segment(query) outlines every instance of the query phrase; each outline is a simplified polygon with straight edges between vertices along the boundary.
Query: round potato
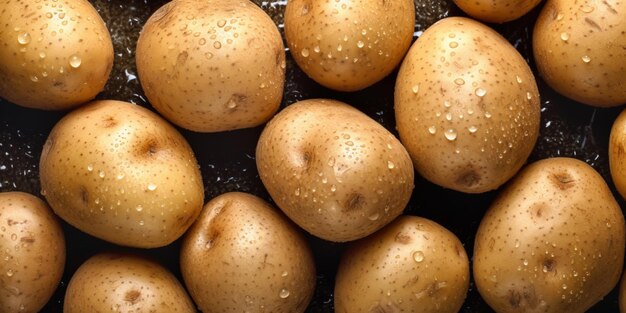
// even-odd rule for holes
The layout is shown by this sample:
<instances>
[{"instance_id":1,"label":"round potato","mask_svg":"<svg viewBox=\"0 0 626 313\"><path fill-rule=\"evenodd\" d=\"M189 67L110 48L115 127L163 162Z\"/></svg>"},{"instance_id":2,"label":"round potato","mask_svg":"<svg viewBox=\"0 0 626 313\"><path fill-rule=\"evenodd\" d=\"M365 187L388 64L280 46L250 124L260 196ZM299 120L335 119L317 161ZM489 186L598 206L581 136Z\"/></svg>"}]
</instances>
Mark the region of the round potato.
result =
<instances>
[{"instance_id":1,"label":"round potato","mask_svg":"<svg viewBox=\"0 0 626 313\"><path fill-rule=\"evenodd\" d=\"M618 283L623 267L625 244L625 231L624 218L620 208L602 177L592 168L582 161L566 158L555 158L539 161L528 166L507 186L491 206L481 222L475 239L473 270L477 289L488 304L497 312L584 312L606 295Z\"/></svg>"},{"instance_id":2,"label":"round potato","mask_svg":"<svg viewBox=\"0 0 626 313\"><path fill-rule=\"evenodd\" d=\"M0 254L1 259L0 270L2 277L0 284L0 312L39 312L48 301L58 286L64 269L66 255L64 237L60 224L48 206L40 199L32 195L20 192L2 192L0 196Z\"/></svg>"},{"instance_id":3,"label":"round potato","mask_svg":"<svg viewBox=\"0 0 626 313\"><path fill-rule=\"evenodd\" d=\"M43 0L38 2L18 0L5 0L0 8L0 35L0 96L11 102L25 107L48 110L59 110L71 108L93 99L103 88L108 79L114 59L113 48L110 35L102 19L92 5L86 0L67 0L59 3L55 0Z\"/></svg>"},{"instance_id":4,"label":"round potato","mask_svg":"<svg viewBox=\"0 0 626 313\"><path fill-rule=\"evenodd\" d=\"M175 0L166 4L154 13L146 23L138 40L136 51L137 68L141 83L147 97L156 110L173 123L187 129L202 132L214 132L251 127L264 123L276 113L282 99L286 64L283 42L275 24L267 14L253 3L246 0Z\"/></svg>"},{"instance_id":5,"label":"round potato","mask_svg":"<svg viewBox=\"0 0 626 313\"><path fill-rule=\"evenodd\" d=\"M336 313L379 312L446 312L455 313L460 310L469 287L469 263L467 255L459 239L452 233L435 222L422 218L411 216L401 216L392 223L373 235L351 244L343 255L337 272L334 301Z\"/></svg>"},{"instance_id":6,"label":"round potato","mask_svg":"<svg viewBox=\"0 0 626 313\"><path fill-rule=\"evenodd\" d=\"M416 169L423 177L440 186L467 193L480 193L495 189L512 177L522 166L531 152L537 139L540 125L540 105L538 89L533 74L523 58L503 37L485 25L466 18L455 17L441 20L426 30L411 48L400 69L395 88L395 115L400 138L410 154Z\"/></svg>"},{"instance_id":7,"label":"round potato","mask_svg":"<svg viewBox=\"0 0 626 313\"><path fill-rule=\"evenodd\" d=\"M412 41L415 22L415 5L413 0L382 1L378 0L344 0L330 1L290 0L287 4L285 14L285 36L292 55L299 66L307 75L320 84L332 89L343 91L354 91L366 88L384 78L400 63Z\"/></svg>"},{"instance_id":8,"label":"round potato","mask_svg":"<svg viewBox=\"0 0 626 313\"><path fill-rule=\"evenodd\" d=\"M68 285L64 301L64 313L105 312L117 312L186 313L196 313L196 308L183 287L173 275L158 263L137 256L114 253L103 253L92 257L82 264L74 274Z\"/></svg>"},{"instance_id":9,"label":"round potato","mask_svg":"<svg viewBox=\"0 0 626 313\"><path fill-rule=\"evenodd\" d=\"M609 146L609 162L610 170L613 182L617 190L621 195L622 197L626 199L626 110L621 113L614 122L610 133Z\"/></svg>"},{"instance_id":10,"label":"round potato","mask_svg":"<svg viewBox=\"0 0 626 313\"><path fill-rule=\"evenodd\" d=\"M454 0L454 3L466 13L472 17L485 22L498 23L503 23L517 19L526 14L541 2L541 0Z\"/></svg>"},{"instance_id":11,"label":"round potato","mask_svg":"<svg viewBox=\"0 0 626 313\"><path fill-rule=\"evenodd\" d=\"M399 141L385 128L355 108L340 102L331 100L314 99L302 101L287 107L271 120L261 134L256 151L256 162L261 180L276 203L294 222L312 234L327 240L341 242L362 238L381 228L402 213L412 193L414 178L414 172L409 155Z\"/></svg>"},{"instance_id":12,"label":"round potato","mask_svg":"<svg viewBox=\"0 0 626 313\"><path fill-rule=\"evenodd\" d=\"M197 162L191 149L186 141L172 126L155 114L140 106L118 101L96 101L70 113L55 125L44 146L40 161L40 173L42 192L55 212L68 223L89 234L120 245L147 248L165 246L181 236L193 222L201 210L204 196L203 185Z\"/></svg>"},{"instance_id":13,"label":"round potato","mask_svg":"<svg viewBox=\"0 0 626 313\"><path fill-rule=\"evenodd\" d=\"M626 40L626 1L597 1L587 0L575 2L560 0L548 0L537 20L532 37L535 60L540 76L554 89L561 94L576 101L598 107L612 107L626 103L626 48L624 44Z\"/></svg>"},{"instance_id":14,"label":"round potato","mask_svg":"<svg viewBox=\"0 0 626 313\"><path fill-rule=\"evenodd\" d=\"M313 295L315 284L315 268L312 254L305 239L290 221L259 198L245 193L227 193L215 198L206 204L201 216L189 231L183 242L181 250L181 271L190 293L202 312L304 312Z\"/></svg>"}]
</instances>

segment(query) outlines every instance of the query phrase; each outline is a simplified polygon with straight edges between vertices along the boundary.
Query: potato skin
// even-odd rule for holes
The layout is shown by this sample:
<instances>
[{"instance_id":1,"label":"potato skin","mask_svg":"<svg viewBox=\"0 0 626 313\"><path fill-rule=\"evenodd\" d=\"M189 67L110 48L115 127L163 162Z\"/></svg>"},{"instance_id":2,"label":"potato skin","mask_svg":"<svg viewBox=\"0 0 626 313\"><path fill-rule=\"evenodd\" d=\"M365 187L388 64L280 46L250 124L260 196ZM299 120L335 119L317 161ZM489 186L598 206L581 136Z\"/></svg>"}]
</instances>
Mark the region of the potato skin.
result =
<instances>
[{"instance_id":1,"label":"potato skin","mask_svg":"<svg viewBox=\"0 0 626 313\"><path fill-rule=\"evenodd\" d=\"M103 89L112 68L114 58L111 37L103 21L93 6L87 0L67 0L57 6L56 1L44 0L36 3L30 0L4 0L0 11L0 20L11 23L0 23L0 97L24 107L47 110L61 110L75 107L92 99Z\"/></svg>"},{"instance_id":2,"label":"potato skin","mask_svg":"<svg viewBox=\"0 0 626 313\"><path fill-rule=\"evenodd\" d=\"M195 306L181 284L169 271L159 264L153 261L129 254L115 253L101 253L92 257L82 264L74 274L68 285L64 301L64 313L105 312L136 313L196 313Z\"/></svg>"},{"instance_id":3,"label":"potato skin","mask_svg":"<svg viewBox=\"0 0 626 313\"><path fill-rule=\"evenodd\" d=\"M0 233L0 256L3 260L0 264L0 271L2 278L0 285L0 312L39 312L48 301L58 286L64 269L66 255L64 235L58 220L46 203L31 194L19 192L1 192L0 197L0 224L2 225Z\"/></svg>"},{"instance_id":4,"label":"potato skin","mask_svg":"<svg viewBox=\"0 0 626 313\"><path fill-rule=\"evenodd\" d=\"M266 312L287 313L304 312L313 295L315 284L315 267L312 254L305 239L296 227L285 217L259 198L245 193L232 192L218 196L207 203L200 217L186 235L181 248L181 271L190 293L202 312Z\"/></svg>"},{"instance_id":5,"label":"potato skin","mask_svg":"<svg viewBox=\"0 0 626 313\"><path fill-rule=\"evenodd\" d=\"M55 125L44 146L40 162L40 176L43 193L56 214L72 225L89 234L120 245L145 248L165 246L181 236L197 217L202 207L204 193L201 175L193 152L184 138L170 125L157 115L142 107L124 102L107 100L93 102L70 113Z\"/></svg>"},{"instance_id":6,"label":"potato skin","mask_svg":"<svg viewBox=\"0 0 626 313\"><path fill-rule=\"evenodd\" d=\"M601 176L583 161L567 158L555 158L538 161L528 166L505 188L488 210L479 227L474 245L473 272L477 288L483 298L496 312L583 312L602 299L618 283L623 266L625 245L625 224L621 210Z\"/></svg>"},{"instance_id":7,"label":"potato skin","mask_svg":"<svg viewBox=\"0 0 626 313\"><path fill-rule=\"evenodd\" d=\"M287 4L285 14L285 37L293 57L301 69L316 82L329 88L341 91L354 91L363 89L383 79L400 63L412 41L415 22L415 3L411 0L382 1L378 0L344 0L330 1L290 0Z\"/></svg>"},{"instance_id":8,"label":"potato skin","mask_svg":"<svg viewBox=\"0 0 626 313\"><path fill-rule=\"evenodd\" d=\"M610 170L613 182L617 190L622 197L626 199L626 111L622 111L614 122L610 133L609 144L609 162Z\"/></svg>"},{"instance_id":9,"label":"potato skin","mask_svg":"<svg viewBox=\"0 0 626 313\"><path fill-rule=\"evenodd\" d=\"M485 22L496 23L503 23L517 19L526 14L541 2L541 0L454 0L454 3L465 12L472 17Z\"/></svg>"},{"instance_id":10,"label":"potato skin","mask_svg":"<svg viewBox=\"0 0 626 313\"><path fill-rule=\"evenodd\" d=\"M531 152L537 139L540 125L540 105L538 89L533 74L523 58L502 36L483 24L466 18L454 17L443 19L427 29L411 48L400 69L395 88L395 112L397 127L401 139L411 156L416 170L429 181L446 188L468 193L480 193L495 189L512 177L522 166Z\"/></svg>"},{"instance_id":11,"label":"potato skin","mask_svg":"<svg viewBox=\"0 0 626 313\"><path fill-rule=\"evenodd\" d=\"M175 0L166 4L154 13L145 24L137 44L136 62L141 83L146 95L156 110L173 123L187 129L200 132L215 132L257 126L269 120L278 109L282 98L286 63L283 41L276 26L269 16L252 2L245 0Z\"/></svg>"},{"instance_id":12,"label":"potato skin","mask_svg":"<svg viewBox=\"0 0 626 313\"><path fill-rule=\"evenodd\" d=\"M446 312L455 313L460 310L469 287L469 263L467 255L460 241L454 234L435 222L415 216L401 216L377 233L351 244L343 255L337 273L335 289L335 309L337 313L378 312Z\"/></svg>"},{"instance_id":13,"label":"potato skin","mask_svg":"<svg viewBox=\"0 0 626 313\"><path fill-rule=\"evenodd\" d=\"M624 44L626 40L626 1L610 1L588 0L574 2L561 0L548 0L537 19L532 37L535 61L540 75L554 90L567 97L585 104L598 107L613 107L626 103L626 51Z\"/></svg>"},{"instance_id":14,"label":"potato skin","mask_svg":"<svg viewBox=\"0 0 626 313\"><path fill-rule=\"evenodd\" d=\"M326 240L341 242L362 238L381 228L402 213L412 193L414 174L410 158L402 145L390 132L363 113L344 103L331 100L313 99L297 102L284 109L270 121L260 136L256 151L257 168L262 182L276 203L290 219L310 233Z\"/></svg>"}]
</instances>

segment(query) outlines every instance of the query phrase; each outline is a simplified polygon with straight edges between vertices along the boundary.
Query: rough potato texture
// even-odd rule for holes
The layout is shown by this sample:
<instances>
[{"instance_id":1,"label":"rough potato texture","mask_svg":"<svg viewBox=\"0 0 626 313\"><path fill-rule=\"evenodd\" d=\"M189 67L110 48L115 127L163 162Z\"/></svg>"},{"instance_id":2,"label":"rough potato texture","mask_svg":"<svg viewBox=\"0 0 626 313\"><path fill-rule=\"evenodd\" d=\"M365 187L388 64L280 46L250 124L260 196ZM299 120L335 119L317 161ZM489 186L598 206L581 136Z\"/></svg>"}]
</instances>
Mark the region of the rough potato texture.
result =
<instances>
[{"instance_id":1,"label":"rough potato texture","mask_svg":"<svg viewBox=\"0 0 626 313\"><path fill-rule=\"evenodd\" d=\"M363 113L341 102L330 100L313 99L301 101L286 108L268 123L259 140L256 151L256 161L261 180L276 203L294 222L315 236L332 241L347 241L362 238L381 228L402 213L412 193L414 178L414 172L409 155L401 144L390 132Z\"/></svg>"},{"instance_id":2,"label":"rough potato texture","mask_svg":"<svg viewBox=\"0 0 626 313\"><path fill-rule=\"evenodd\" d=\"M59 110L71 108L93 99L103 88L108 79L113 63L113 49L110 35L102 19L92 5L87 0L0 0L0 96L14 103L25 107L49 110Z\"/></svg>"},{"instance_id":3,"label":"rough potato texture","mask_svg":"<svg viewBox=\"0 0 626 313\"><path fill-rule=\"evenodd\" d=\"M102 253L92 257L80 266L71 279L68 285L64 301L64 313L107 312L136 313L196 313L195 306L183 287L174 276L158 263L137 256L114 253Z\"/></svg>"},{"instance_id":4,"label":"rough potato texture","mask_svg":"<svg viewBox=\"0 0 626 313\"><path fill-rule=\"evenodd\" d=\"M64 237L60 224L48 206L40 199L32 195L20 192L5 192L0 194L0 259L0 312L17 312L32 313L39 312L48 301L58 286L64 269L66 254Z\"/></svg>"},{"instance_id":5,"label":"rough potato texture","mask_svg":"<svg viewBox=\"0 0 626 313\"><path fill-rule=\"evenodd\" d=\"M610 170L613 182L617 190L623 198L626 198L626 111L623 111L614 122L611 131L609 141L609 162Z\"/></svg>"},{"instance_id":6,"label":"rough potato texture","mask_svg":"<svg viewBox=\"0 0 626 313\"><path fill-rule=\"evenodd\" d=\"M342 257L337 273L334 298L336 313L387 312L414 312L427 313L432 312L455 313L460 310L469 287L469 263L467 255L459 239L452 233L435 222L422 218L411 216L402 216L375 234L350 245Z\"/></svg>"},{"instance_id":7,"label":"rough potato texture","mask_svg":"<svg viewBox=\"0 0 626 313\"><path fill-rule=\"evenodd\" d=\"M503 191L488 210L479 227L474 246L473 273L478 290L487 303L498 312L584 312L610 292L619 280L623 267L625 244L625 225L621 209L601 176L584 162L567 158L554 158L536 162L524 169Z\"/></svg>"},{"instance_id":8,"label":"rough potato texture","mask_svg":"<svg viewBox=\"0 0 626 313\"><path fill-rule=\"evenodd\" d=\"M86 233L120 245L149 248L167 245L182 235L200 213L204 196L202 179L194 154L185 139L170 125L157 115L142 107L119 101L96 101L71 112L55 125L44 146L40 162L40 173L42 192L55 212L66 221Z\"/></svg>"},{"instance_id":9,"label":"rough potato texture","mask_svg":"<svg viewBox=\"0 0 626 313\"><path fill-rule=\"evenodd\" d=\"M138 72L144 92L155 109L170 121L184 128L201 132L213 132L258 126L271 118L278 109L282 98L286 65L283 41L276 26L269 16L252 2L245 0L175 0L168 3L155 12L146 23L138 40L136 58Z\"/></svg>"},{"instance_id":10,"label":"rough potato texture","mask_svg":"<svg viewBox=\"0 0 626 313\"><path fill-rule=\"evenodd\" d=\"M400 138L412 157L416 170L429 181L444 187L468 193L480 193L495 189L512 177L525 162L531 152L538 137L540 118L540 107L539 94L533 74L523 58L503 37L485 25L469 19L455 17L441 20L426 30L411 48L400 69L395 88L395 115Z\"/></svg>"},{"instance_id":11,"label":"rough potato texture","mask_svg":"<svg viewBox=\"0 0 626 313\"><path fill-rule=\"evenodd\" d=\"M541 0L454 0L454 3L465 12L472 17L485 22L498 23L502 23L514 20L526 14L541 2Z\"/></svg>"},{"instance_id":12,"label":"rough potato texture","mask_svg":"<svg viewBox=\"0 0 626 313\"><path fill-rule=\"evenodd\" d=\"M186 286L202 312L206 313L247 312L261 312L294 313L305 311L313 295L315 284L315 267L312 254L305 239L299 231L286 217L259 198L248 194L234 192L224 194L213 199L207 203L200 217L185 237L181 250L181 270Z\"/></svg>"},{"instance_id":13,"label":"rough potato texture","mask_svg":"<svg viewBox=\"0 0 626 313\"><path fill-rule=\"evenodd\" d=\"M415 21L415 3L411 0L382 1L378 0L344 0L330 1L290 0L287 4L285 15L285 36L292 55L299 66L307 75L320 84L332 89L343 91L353 91L365 88L384 78L400 63L412 41Z\"/></svg>"},{"instance_id":14,"label":"rough potato texture","mask_svg":"<svg viewBox=\"0 0 626 313\"><path fill-rule=\"evenodd\" d=\"M626 32L626 1L604 0L586 0L580 1L548 0L541 12L536 23L532 38L535 59L538 71L544 80L559 93L576 101L599 107L612 107L626 103Z\"/></svg>"}]
</instances>

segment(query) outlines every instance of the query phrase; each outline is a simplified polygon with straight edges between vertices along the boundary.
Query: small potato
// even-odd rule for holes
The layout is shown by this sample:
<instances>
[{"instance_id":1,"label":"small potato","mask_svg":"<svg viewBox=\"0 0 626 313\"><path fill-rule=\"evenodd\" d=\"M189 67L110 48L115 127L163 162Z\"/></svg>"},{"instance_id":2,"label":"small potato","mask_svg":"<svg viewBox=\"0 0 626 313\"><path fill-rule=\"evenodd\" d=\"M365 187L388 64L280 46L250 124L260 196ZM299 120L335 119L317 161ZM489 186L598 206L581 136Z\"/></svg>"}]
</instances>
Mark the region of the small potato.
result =
<instances>
[{"instance_id":1,"label":"small potato","mask_svg":"<svg viewBox=\"0 0 626 313\"><path fill-rule=\"evenodd\" d=\"M517 19L526 14L541 2L541 0L454 0L454 3L466 13L472 17L485 22L498 23L503 23Z\"/></svg>"},{"instance_id":2,"label":"small potato","mask_svg":"<svg viewBox=\"0 0 626 313\"><path fill-rule=\"evenodd\" d=\"M268 15L253 3L247 0L175 0L166 4L154 13L146 23L138 40L136 51L137 69L144 92L155 109L174 124L197 132L216 132L257 126L269 120L278 109L282 98L286 67L283 41L277 27Z\"/></svg>"},{"instance_id":3,"label":"small potato","mask_svg":"<svg viewBox=\"0 0 626 313\"><path fill-rule=\"evenodd\" d=\"M60 224L48 206L40 199L30 194L19 192L2 192L0 196L0 255L0 302L0 312L39 312L52 296L60 281L64 269L66 254L64 237Z\"/></svg>"},{"instance_id":4,"label":"small potato","mask_svg":"<svg viewBox=\"0 0 626 313\"><path fill-rule=\"evenodd\" d=\"M315 284L315 268L312 254L305 239L296 227L285 217L259 198L248 194L232 192L224 194L213 199L207 203L199 219L191 228L183 241L181 251L181 271L191 295L203 312L264 312L287 313L304 312L313 295Z\"/></svg>"},{"instance_id":5,"label":"small potato","mask_svg":"<svg viewBox=\"0 0 626 313\"><path fill-rule=\"evenodd\" d=\"M335 309L337 313L381 312L428 312L455 313L460 310L469 287L469 263L467 255L459 239L452 233L435 222L422 218L411 216L402 216L375 234L350 245L341 260L337 273L335 289Z\"/></svg>"},{"instance_id":6,"label":"small potato","mask_svg":"<svg viewBox=\"0 0 626 313\"><path fill-rule=\"evenodd\" d=\"M499 34L485 25L467 18L454 17L441 20L426 30L411 48L400 69L395 88L395 115L400 139L411 155L415 168L423 177L440 186L467 193L480 193L496 189L514 175L522 166L531 152L538 137L540 122L540 105L538 89L532 72L521 55Z\"/></svg>"},{"instance_id":7,"label":"small potato","mask_svg":"<svg viewBox=\"0 0 626 313\"><path fill-rule=\"evenodd\" d=\"M297 224L312 234L326 240L341 242L362 238L378 230L401 214L409 200L413 189L414 173L409 155L399 141L385 128L355 108L340 102L331 100L315 99L302 101L287 107L272 119L261 134L256 151L256 162L261 180L277 205Z\"/></svg>"},{"instance_id":8,"label":"small potato","mask_svg":"<svg viewBox=\"0 0 626 313\"><path fill-rule=\"evenodd\" d=\"M32 1L28 0L4 0L0 6L0 72L0 96L11 102L25 107L48 110L61 110L75 107L92 99L103 89L112 68L114 56L111 38L103 21L93 6L86 0L66 0L62 2L51 0Z\"/></svg>"},{"instance_id":9,"label":"small potato","mask_svg":"<svg viewBox=\"0 0 626 313\"><path fill-rule=\"evenodd\" d=\"M548 0L537 19L532 38L535 61L540 75L551 87L561 94L576 101L596 107L611 107L626 104L626 42L626 1L608 1L586 0L579 1L561 0Z\"/></svg>"},{"instance_id":10,"label":"small potato","mask_svg":"<svg viewBox=\"0 0 626 313\"><path fill-rule=\"evenodd\" d=\"M610 170L613 182L617 190L621 195L622 197L626 199L626 110L621 113L614 122L611 130L609 142L609 160Z\"/></svg>"},{"instance_id":11,"label":"small potato","mask_svg":"<svg viewBox=\"0 0 626 313\"><path fill-rule=\"evenodd\" d=\"M579 160L567 158L555 158L539 161L528 166L506 187L488 210L480 224L475 241L473 263L473 271L477 289L488 304L497 312L584 312L610 292L619 280L623 267L625 244L625 222L620 208L602 177L590 166Z\"/></svg>"},{"instance_id":12,"label":"small potato","mask_svg":"<svg viewBox=\"0 0 626 313\"><path fill-rule=\"evenodd\" d=\"M285 14L285 37L293 57L301 69L316 82L329 88L341 91L354 91L363 89L383 79L400 63L412 41L415 22L415 5L413 0L395 0L391 1L369 0L338 0L334 1L290 0L287 4Z\"/></svg>"},{"instance_id":13,"label":"small potato","mask_svg":"<svg viewBox=\"0 0 626 313\"><path fill-rule=\"evenodd\" d=\"M182 235L200 213L204 195L203 185L197 162L189 145L179 132L157 115L142 107L124 102L107 100L93 102L70 113L55 125L44 146L40 161L40 176L43 193L56 214L72 225L89 234L120 245L145 248L150 248L168 245Z\"/></svg>"},{"instance_id":14,"label":"small potato","mask_svg":"<svg viewBox=\"0 0 626 313\"><path fill-rule=\"evenodd\" d=\"M169 271L157 263L137 256L114 253L103 253L92 257L82 264L74 274L68 285L64 301L64 313L106 312L169 313L196 313L195 307L182 285Z\"/></svg>"}]
</instances>

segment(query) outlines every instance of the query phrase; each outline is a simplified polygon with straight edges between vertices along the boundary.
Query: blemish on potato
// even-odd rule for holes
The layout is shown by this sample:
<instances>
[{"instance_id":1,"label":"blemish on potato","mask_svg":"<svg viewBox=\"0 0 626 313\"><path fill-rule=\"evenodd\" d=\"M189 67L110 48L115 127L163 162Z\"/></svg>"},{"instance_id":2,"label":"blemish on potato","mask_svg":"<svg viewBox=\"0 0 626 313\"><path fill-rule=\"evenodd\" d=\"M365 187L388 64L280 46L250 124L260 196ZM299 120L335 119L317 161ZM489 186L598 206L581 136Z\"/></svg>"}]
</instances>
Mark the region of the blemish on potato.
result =
<instances>
[{"instance_id":1,"label":"blemish on potato","mask_svg":"<svg viewBox=\"0 0 626 313\"><path fill-rule=\"evenodd\" d=\"M575 180L570 174L566 172L561 172L563 173L555 173L551 175L551 179L560 190L565 190L570 188L574 186L575 184Z\"/></svg>"},{"instance_id":2,"label":"blemish on potato","mask_svg":"<svg viewBox=\"0 0 626 313\"><path fill-rule=\"evenodd\" d=\"M514 309L532 309L536 308L539 302L535 293L534 286L530 285L530 291L525 288L521 291L514 289L510 289L507 296L509 305Z\"/></svg>"},{"instance_id":3,"label":"blemish on potato","mask_svg":"<svg viewBox=\"0 0 626 313\"><path fill-rule=\"evenodd\" d=\"M373 307L369 310L369 313L393 313L400 312L396 305L390 302L389 302L385 304L384 305L379 303Z\"/></svg>"},{"instance_id":4,"label":"blemish on potato","mask_svg":"<svg viewBox=\"0 0 626 313\"><path fill-rule=\"evenodd\" d=\"M555 271L556 264L556 260L552 259L553 258L548 258L543 261L543 269L542 269L544 273Z\"/></svg>"},{"instance_id":5,"label":"blemish on potato","mask_svg":"<svg viewBox=\"0 0 626 313\"><path fill-rule=\"evenodd\" d=\"M361 194L357 193L353 193L349 195L347 200L344 205L344 211L354 211L359 210L363 208L365 204L365 197Z\"/></svg>"},{"instance_id":6,"label":"blemish on potato","mask_svg":"<svg viewBox=\"0 0 626 313\"><path fill-rule=\"evenodd\" d=\"M398 232L395 237L395 241L402 244L409 244L411 241L411 236L407 234L402 232Z\"/></svg>"},{"instance_id":7,"label":"blemish on potato","mask_svg":"<svg viewBox=\"0 0 626 313\"><path fill-rule=\"evenodd\" d=\"M118 124L114 117L109 115L104 117L102 123L103 121L102 127L105 128L110 128Z\"/></svg>"},{"instance_id":8,"label":"blemish on potato","mask_svg":"<svg viewBox=\"0 0 626 313\"><path fill-rule=\"evenodd\" d=\"M133 305L139 302L141 294L141 292L137 290L131 290L127 292L126 292L124 296L124 301L129 302Z\"/></svg>"},{"instance_id":9,"label":"blemish on potato","mask_svg":"<svg viewBox=\"0 0 626 313\"><path fill-rule=\"evenodd\" d=\"M458 178L456 182L456 183L467 187L471 187L476 185L480 180L480 175L473 169L469 169L461 174Z\"/></svg>"}]
</instances>

